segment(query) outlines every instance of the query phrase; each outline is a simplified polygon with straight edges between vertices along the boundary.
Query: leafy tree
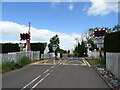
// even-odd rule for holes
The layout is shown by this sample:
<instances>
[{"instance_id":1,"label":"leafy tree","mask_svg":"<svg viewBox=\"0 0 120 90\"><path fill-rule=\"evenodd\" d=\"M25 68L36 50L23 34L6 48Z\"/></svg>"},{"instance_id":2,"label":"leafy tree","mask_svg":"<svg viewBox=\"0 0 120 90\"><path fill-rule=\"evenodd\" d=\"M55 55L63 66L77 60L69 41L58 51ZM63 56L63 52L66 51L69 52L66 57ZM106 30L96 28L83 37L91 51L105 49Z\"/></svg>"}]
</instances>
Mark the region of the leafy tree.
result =
<instances>
[{"instance_id":1,"label":"leafy tree","mask_svg":"<svg viewBox=\"0 0 120 90\"><path fill-rule=\"evenodd\" d=\"M56 45L58 50L59 48L59 43L60 43L58 35L56 35L51 38L50 39L50 43L48 44L49 50L49 52L53 52L53 45Z\"/></svg>"},{"instance_id":2,"label":"leafy tree","mask_svg":"<svg viewBox=\"0 0 120 90\"><path fill-rule=\"evenodd\" d=\"M58 52L62 54L67 54L67 51L62 49L58 48Z\"/></svg>"},{"instance_id":3,"label":"leafy tree","mask_svg":"<svg viewBox=\"0 0 120 90\"><path fill-rule=\"evenodd\" d=\"M90 50L92 51L97 48L97 47L94 43L92 39L88 39L88 43L92 45L91 46Z\"/></svg>"},{"instance_id":4,"label":"leafy tree","mask_svg":"<svg viewBox=\"0 0 120 90\"><path fill-rule=\"evenodd\" d=\"M89 31L93 31L94 29L93 28L89 28Z\"/></svg>"},{"instance_id":5,"label":"leafy tree","mask_svg":"<svg viewBox=\"0 0 120 90\"><path fill-rule=\"evenodd\" d=\"M87 55L87 51L85 47L85 42L82 40L80 47L81 49L80 50L81 52L79 54L80 57L83 57Z\"/></svg>"},{"instance_id":6,"label":"leafy tree","mask_svg":"<svg viewBox=\"0 0 120 90\"><path fill-rule=\"evenodd\" d=\"M70 54L70 50L68 50L68 54Z\"/></svg>"},{"instance_id":7,"label":"leafy tree","mask_svg":"<svg viewBox=\"0 0 120 90\"><path fill-rule=\"evenodd\" d=\"M58 50L57 50L60 54L61 59L63 55L63 54L67 54L67 50L65 50L58 48Z\"/></svg>"},{"instance_id":8,"label":"leafy tree","mask_svg":"<svg viewBox=\"0 0 120 90\"><path fill-rule=\"evenodd\" d=\"M83 57L87 55L87 50L86 50L84 41L82 39L81 46L79 42L78 43L78 44L75 49L74 51L74 55L78 57Z\"/></svg>"},{"instance_id":9,"label":"leafy tree","mask_svg":"<svg viewBox=\"0 0 120 90\"><path fill-rule=\"evenodd\" d=\"M78 55L78 46L76 46L73 52L75 54L73 55L77 57Z\"/></svg>"},{"instance_id":10,"label":"leafy tree","mask_svg":"<svg viewBox=\"0 0 120 90\"><path fill-rule=\"evenodd\" d=\"M112 29L113 32L120 31L120 25L115 25Z\"/></svg>"}]
</instances>

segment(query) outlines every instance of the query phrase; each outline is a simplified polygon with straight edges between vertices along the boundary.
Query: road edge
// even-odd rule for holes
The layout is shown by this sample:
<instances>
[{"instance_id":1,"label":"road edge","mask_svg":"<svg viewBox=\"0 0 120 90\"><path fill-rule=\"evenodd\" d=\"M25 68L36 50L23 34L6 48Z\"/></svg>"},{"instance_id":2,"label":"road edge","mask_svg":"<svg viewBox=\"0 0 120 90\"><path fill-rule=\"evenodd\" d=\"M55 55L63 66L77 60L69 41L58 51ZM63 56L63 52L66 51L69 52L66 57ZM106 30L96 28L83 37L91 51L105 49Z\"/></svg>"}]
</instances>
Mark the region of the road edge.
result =
<instances>
[{"instance_id":1,"label":"road edge","mask_svg":"<svg viewBox=\"0 0 120 90\"><path fill-rule=\"evenodd\" d=\"M107 85L110 89L111 90L113 90L114 89L112 85L102 76L95 66L90 63L87 59L85 59L91 66L97 73Z\"/></svg>"}]
</instances>

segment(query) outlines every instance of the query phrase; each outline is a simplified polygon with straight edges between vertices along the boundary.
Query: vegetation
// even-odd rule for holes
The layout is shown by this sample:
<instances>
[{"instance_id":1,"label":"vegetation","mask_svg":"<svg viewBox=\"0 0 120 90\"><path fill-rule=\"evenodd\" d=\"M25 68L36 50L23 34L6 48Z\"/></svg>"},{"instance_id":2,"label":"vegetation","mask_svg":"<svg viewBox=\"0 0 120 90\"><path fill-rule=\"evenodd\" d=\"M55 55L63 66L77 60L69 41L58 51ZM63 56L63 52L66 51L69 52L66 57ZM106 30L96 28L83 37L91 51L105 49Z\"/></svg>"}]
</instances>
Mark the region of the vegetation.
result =
<instances>
[{"instance_id":1,"label":"vegetation","mask_svg":"<svg viewBox=\"0 0 120 90\"><path fill-rule=\"evenodd\" d=\"M91 43L91 47L90 50L93 51L95 49L97 49L97 47L94 43L92 39L91 38L87 40L90 45Z\"/></svg>"},{"instance_id":2,"label":"vegetation","mask_svg":"<svg viewBox=\"0 0 120 90\"><path fill-rule=\"evenodd\" d=\"M83 57L87 56L87 51L85 47L85 43L82 39L81 45L78 41L78 44L75 48L74 52L74 56L79 57Z\"/></svg>"},{"instance_id":3,"label":"vegetation","mask_svg":"<svg viewBox=\"0 0 120 90\"><path fill-rule=\"evenodd\" d=\"M112 28L110 28L110 30L111 32L115 32L120 31L120 25L116 25Z\"/></svg>"},{"instance_id":4,"label":"vegetation","mask_svg":"<svg viewBox=\"0 0 120 90\"><path fill-rule=\"evenodd\" d=\"M53 45L57 45L57 50L59 47L59 43L60 43L58 35L53 36L50 40L50 43L48 44L49 50L49 52L54 52L53 49Z\"/></svg>"},{"instance_id":5,"label":"vegetation","mask_svg":"<svg viewBox=\"0 0 120 90\"><path fill-rule=\"evenodd\" d=\"M96 66L99 67L105 67L106 63L104 55L101 60L100 62L100 59L96 59L92 58L88 60L91 64Z\"/></svg>"},{"instance_id":6,"label":"vegetation","mask_svg":"<svg viewBox=\"0 0 120 90\"><path fill-rule=\"evenodd\" d=\"M21 68L26 65L30 63L31 61L28 57L24 56L25 57L22 57L19 63L11 62L6 62L2 64L2 71L3 73L6 72L17 69Z\"/></svg>"},{"instance_id":7,"label":"vegetation","mask_svg":"<svg viewBox=\"0 0 120 90\"><path fill-rule=\"evenodd\" d=\"M113 32L108 34L105 36L104 47L104 51L107 52L120 52L120 31L116 31L118 32Z\"/></svg>"},{"instance_id":8,"label":"vegetation","mask_svg":"<svg viewBox=\"0 0 120 90\"><path fill-rule=\"evenodd\" d=\"M43 55L46 45L46 43L31 43L31 50L34 51L40 51L40 58L42 53Z\"/></svg>"},{"instance_id":9,"label":"vegetation","mask_svg":"<svg viewBox=\"0 0 120 90\"><path fill-rule=\"evenodd\" d=\"M5 43L5 44L0 44L1 45L2 45L2 46L1 50L2 48L1 52L3 53L14 52L19 52L20 51L20 47L19 49L18 44L9 43Z\"/></svg>"},{"instance_id":10,"label":"vegetation","mask_svg":"<svg viewBox=\"0 0 120 90\"><path fill-rule=\"evenodd\" d=\"M27 57L26 56L22 57L22 58L19 63L20 63L21 66L24 66L30 63L32 61Z\"/></svg>"},{"instance_id":11,"label":"vegetation","mask_svg":"<svg viewBox=\"0 0 120 90\"><path fill-rule=\"evenodd\" d=\"M64 56L62 55L67 53L67 51L59 48L58 51L60 54L60 58L61 58Z\"/></svg>"},{"instance_id":12,"label":"vegetation","mask_svg":"<svg viewBox=\"0 0 120 90\"><path fill-rule=\"evenodd\" d=\"M106 59L105 61L106 56L106 52L120 52L120 47L119 49L120 44L119 40L120 42L120 25L115 25L115 26L111 28L107 28L108 30L108 34L105 35L104 44L104 48L101 50L104 50L104 57L103 55L101 60L92 58L93 59L89 60L90 63L94 65L98 65L100 67L104 67L106 64ZM93 43L92 39L88 39L88 43L91 43L92 48L89 50L97 49L95 44ZM92 37L92 31L95 29L101 29L97 27L95 28L90 28L89 31L89 36ZM103 28L105 28L104 26Z\"/></svg>"}]
</instances>

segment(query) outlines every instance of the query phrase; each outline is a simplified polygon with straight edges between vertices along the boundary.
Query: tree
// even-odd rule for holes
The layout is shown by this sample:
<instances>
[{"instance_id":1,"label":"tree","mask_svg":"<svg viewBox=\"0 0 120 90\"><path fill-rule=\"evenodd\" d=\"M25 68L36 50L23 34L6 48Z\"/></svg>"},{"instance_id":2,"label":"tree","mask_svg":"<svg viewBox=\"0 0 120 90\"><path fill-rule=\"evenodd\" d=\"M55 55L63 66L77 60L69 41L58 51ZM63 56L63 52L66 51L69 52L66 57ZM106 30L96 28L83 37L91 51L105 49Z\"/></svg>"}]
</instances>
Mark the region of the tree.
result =
<instances>
[{"instance_id":1,"label":"tree","mask_svg":"<svg viewBox=\"0 0 120 90\"><path fill-rule=\"evenodd\" d=\"M91 46L90 50L92 51L97 48L97 47L94 43L92 39L88 39L88 43L92 45Z\"/></svg>"},{"instance_id":2,"label":"tree","mask_svg":"<svg viewBox=\"0 0 120 90\"><path fill-rule=\"evenodd\" d=\"M63 54L67 54L67 50L65 50L58 48L58 52L60 53L60 57L62 58Z\"/></svg>"},{"instance_id":3,"label":"tree","mask_svg":"<svg viewBox=\"0 0 120 90\"><path fill-rule=\"evenodd\" d=\"M68 54L70 54L70 50L68 50Z\"/></svg>"},{"instance_id":4,"label":"tree","mask_svg":"<svg viewBox=\"0 0 120 90\"><path fill-rule=\"evenodd\" d=\"M54 52L53 49L53 45L56 45L57 47L56 51L59 47L59 43L60 43L58 35L56 35L51 38L50 39L50 43L48 44L49 50L49 52Z\"/></svg>"},{"instance_id":5,"label":"tree","mask_svg":"<svg viewBox=\"0 0 120 90\"><path fill-rule=\"evenodd\" d=\"M113 32L120 31L120 25L115 25L112 29Z\"/></svg>"},{"instance_id":6,"label":"tree","mask_svg":"<svg viewBox=\"0 0 120 90\"><path fill-rule=\"evenodd\" d=\"M81 57L87 56L87 51L85 47L85 42L82 40L80 47L81 49L80 48L81 53L80 51L79 55Z\"/></svg>"},{"instance_id":7,"label":"tree","mask_svg":"<svg viewBox=\"0 0 120 90\"><path fill-rule=\"evenodd\" d=\"M74 55L78 57L83 57L87 55L87 50L86 50L84 41L82 39L81 45L78 41L78 44L75 49L74 51Z\"/></svg>"}]
</instances>

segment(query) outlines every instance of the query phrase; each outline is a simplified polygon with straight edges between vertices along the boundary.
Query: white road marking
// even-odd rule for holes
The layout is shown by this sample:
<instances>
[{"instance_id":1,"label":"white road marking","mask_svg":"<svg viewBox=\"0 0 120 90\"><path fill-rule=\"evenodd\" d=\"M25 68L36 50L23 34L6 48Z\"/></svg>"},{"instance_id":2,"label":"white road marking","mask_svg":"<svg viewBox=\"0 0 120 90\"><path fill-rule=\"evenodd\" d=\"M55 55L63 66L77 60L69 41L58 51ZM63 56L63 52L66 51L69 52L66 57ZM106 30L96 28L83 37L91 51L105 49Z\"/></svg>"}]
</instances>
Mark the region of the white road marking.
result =
<instances>
[{"instance_id":1,"label":"white road marking","mask_svg":"<svg viewBox=\"0 0 120 90\"><path fill-rule=\"evenodd\" d=\"M50 73L49 73L38 82L29 90L31 90L37 86L39 84L49 75L51 75L49 74L55 70L51 70ZM26 88L31 84L37 80L37 79L41 77L41 75L38 76L38 77L33 80L21 89L22 90ZM64 62L65 62L65 60L63 61L62 62L58 64L58 66L56 66L56 65L51 67L51 69L54 68L55 68L55 69L59 66ZM46 70L47 71L43 72L44 74L48 72L49 70L50 69Z\"/></svg>"},{"instance_id":2,"label":"white road marking","mask_svg":"<svg viewBox=\"0 0 120 90\"><path fill-rule=\"evenodd\" d=\"M54 68L54 66L50 67L53 68Z\"/></svg>"},{"instance_id":3,"label":"white road marking","mask_svg":"<svg viewBox=\"0 0 120 90\"><path fill-rule=\"evenodd\" d=\"M39 84L49 75L51 75L49 73L44 77L37 83L29 90L32 90L33 89Z\"/></svg>"},{"instance_id":4,"label":"white road marking","mask_svg":"<svg viewBox=\"0 0 120 90\"><path fill-rule=\"evenodd\" d=\"M27 87L39 78L42 76L40 75L37 77L29 83L22 88L21 90L25 89Z\"/></svg>"},{"instance_id":5,"label":"white road marking","mask_svg":"<svg viewBox=\"0 0 120 90\"><path fill-rule=\"evenodd\" d=\"M53 72L53 70L50 71Z\"/></svg>"},{"instance_id":6,"label":"white road marking","mask_svg":"<svg viewBox=\"0 0 120 90\"><path fill-rule=\"evenodd\" d=\"M49 70L49 69L45 71L44 74L48 72Z\"/></svg>"},{"instance_id":7,"label":"white road marking","mask_svg":"<svg viewBox=\"0 0 120 90\"><path fill-rule=\"evenodd\" d=\"M84 59L90 68L92 66Z\"/></svg>"}]
</instances>

